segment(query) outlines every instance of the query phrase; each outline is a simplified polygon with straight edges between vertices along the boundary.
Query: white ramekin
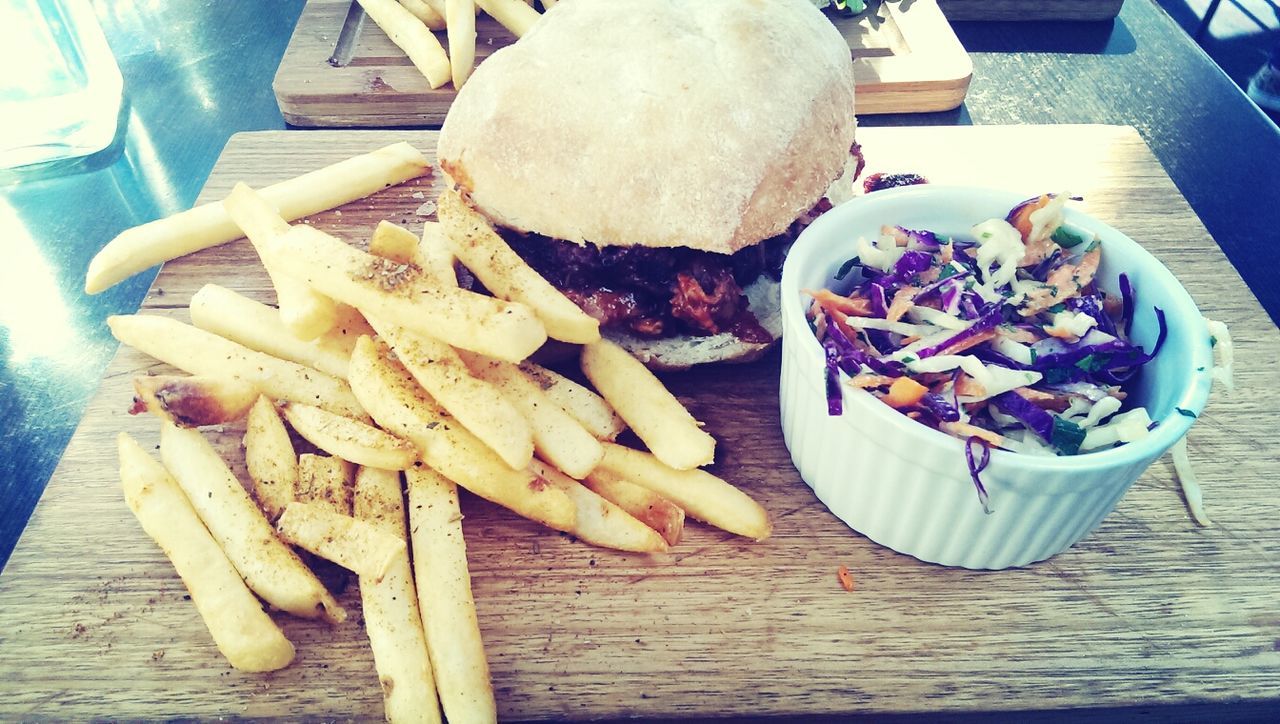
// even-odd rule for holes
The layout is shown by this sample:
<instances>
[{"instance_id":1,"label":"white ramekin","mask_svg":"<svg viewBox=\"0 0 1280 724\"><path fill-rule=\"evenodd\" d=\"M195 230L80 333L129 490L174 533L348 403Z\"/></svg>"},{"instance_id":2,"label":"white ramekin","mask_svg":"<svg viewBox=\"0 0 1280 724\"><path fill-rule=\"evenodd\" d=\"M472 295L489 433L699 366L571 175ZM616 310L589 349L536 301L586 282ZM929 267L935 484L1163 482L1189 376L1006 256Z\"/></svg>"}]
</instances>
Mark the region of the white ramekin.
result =
<instances>
[{"instance_id":1,"label":"white ramekin","mask_svg":"<svg viewBox=\"0 0 1280 724\"><path fill-rule=\"evenodd\" d=\"M808 227L793 246L785 263L782 284L784 334L780 392L783 435L798 471L820 500L850 527L879 544L928 562L977 569L999 569L1041 561L1063 551L1095 529L1144 470L1189 430L1194 419L1176 411L1175 406L1199 415L1208 399L1213 364L1209 332L1191 297L1163 265L1126 235L1074 209L1067 209L1066 221L1098 233L1104 250L1098 278L1101 288L1116 294L1119 273L1126 272L1136 291L1133 340L1149 350L1159 332L1152 307L1164 309L1170 331L1163 350L1127 388L1159 424L1145 439L1114 448L1068 457L1040 457L993 450L982 480L990 496L991 515L983 512L968 472L962 441L909 419L862 390L844 387L844 415L833 417L826 412L824 353L806 320L807 298L802 289L842 288L833 275L851 255L858 237L875 238L884 224L965 236L972 225L989 218L1001 218L1024 197L1000 191L927 185L879 191L834 208Z\"/></svg>"}]
</instances>

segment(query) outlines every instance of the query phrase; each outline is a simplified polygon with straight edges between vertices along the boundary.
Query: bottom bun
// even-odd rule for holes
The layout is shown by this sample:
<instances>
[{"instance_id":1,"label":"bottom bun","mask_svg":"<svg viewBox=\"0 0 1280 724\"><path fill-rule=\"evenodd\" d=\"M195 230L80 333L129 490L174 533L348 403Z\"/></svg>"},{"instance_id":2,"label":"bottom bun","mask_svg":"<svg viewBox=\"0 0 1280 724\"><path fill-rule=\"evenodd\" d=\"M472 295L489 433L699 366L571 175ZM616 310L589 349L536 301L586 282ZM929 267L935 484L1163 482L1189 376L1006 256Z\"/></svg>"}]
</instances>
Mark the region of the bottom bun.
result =
<instances>
[{"instance_id":1,"label":"bottom bun","mask_svg":"<svg viewBox=\"0 0 1280 724\"><path fill-rule=\"evenodd\" d=\"M773 337L773 341L765 343L745 342L729 332L707 336L684 335L654 339L616 330L603 330L603 336L620 345L651 369L662 371L676 371L688 369L696 365L721 362L742 363L757 360L782 337L782 322L780 302L780 283L765 275L744 290L749 302L749 308L763 328Z\"/></svg>"}]
</instances>

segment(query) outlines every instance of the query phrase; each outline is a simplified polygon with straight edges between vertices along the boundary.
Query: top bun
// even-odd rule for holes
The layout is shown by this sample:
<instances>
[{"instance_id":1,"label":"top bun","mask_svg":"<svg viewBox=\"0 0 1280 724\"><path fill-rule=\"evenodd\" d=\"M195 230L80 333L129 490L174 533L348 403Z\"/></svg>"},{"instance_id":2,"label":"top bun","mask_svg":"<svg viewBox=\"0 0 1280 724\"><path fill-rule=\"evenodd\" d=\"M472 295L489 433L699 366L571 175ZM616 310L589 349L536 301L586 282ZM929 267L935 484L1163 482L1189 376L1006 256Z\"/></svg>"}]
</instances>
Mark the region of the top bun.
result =
<instances>
[{"instance_id":1,"label":"top bun","mask_svg":"<svg viewBox=\"0 0 1280 724\"><path fill-rule=\"evenodd\" d=\"M501 226L574 242L618 246L685 247L728 254L778 234L818 201L844 168L855 134L851 48L811 0L564 0L551 9L519 42L485 59L458 94L443 124L438 150L441 165L481 212Z\"/></svg>"}]
</instances>

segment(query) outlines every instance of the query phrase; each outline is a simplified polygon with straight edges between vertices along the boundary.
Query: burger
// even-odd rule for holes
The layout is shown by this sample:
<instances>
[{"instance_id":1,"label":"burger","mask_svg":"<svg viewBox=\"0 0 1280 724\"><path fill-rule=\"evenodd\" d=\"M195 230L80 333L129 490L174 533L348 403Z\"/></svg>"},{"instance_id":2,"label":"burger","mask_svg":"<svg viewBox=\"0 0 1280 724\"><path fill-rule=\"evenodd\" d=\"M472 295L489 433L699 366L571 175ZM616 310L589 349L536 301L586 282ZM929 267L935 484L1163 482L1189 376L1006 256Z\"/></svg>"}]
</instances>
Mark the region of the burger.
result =
<instances>
[{"instance_id":1,"label":"burger","mask_svg":"<svg viewBox=\"0 0 1280 724\"><path fill-rule=\"evenodd\" d=\"M443 124L438 149L440 165L459 192L498 229L510 246L529 264L601 324L602 333L654 368L676 369L704 363L756 359L781 336L778 287L783 259L800 228L822 210L828 190L854 162L854 82L850 46L810 0L567 0L554 6L520 41L488 57L459 92Z\"/></svg>"}]
</instances>

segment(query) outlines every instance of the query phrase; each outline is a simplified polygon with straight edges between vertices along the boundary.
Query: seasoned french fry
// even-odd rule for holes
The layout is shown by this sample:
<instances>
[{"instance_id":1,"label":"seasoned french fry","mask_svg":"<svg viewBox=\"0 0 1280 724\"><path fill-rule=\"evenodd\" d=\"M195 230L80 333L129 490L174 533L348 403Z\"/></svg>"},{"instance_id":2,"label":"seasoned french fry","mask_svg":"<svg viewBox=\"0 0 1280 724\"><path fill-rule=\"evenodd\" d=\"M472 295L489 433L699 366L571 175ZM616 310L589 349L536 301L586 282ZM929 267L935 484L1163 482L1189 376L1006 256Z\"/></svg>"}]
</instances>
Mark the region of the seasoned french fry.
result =
<instances>
[{"instance_id":1,"label":"seasoned french fry","mask_svg":"<svg viewBox=\"0 0 1280 724\"><path fill-rule=\"evenodd\" d=\"M280 405L285 418L296 432L321 450L356 464L391 470L402 470L413 464L418 458L416 449L408 442L362 422L328 412L314 406L287 402Z\"/></svg>"},{"instance_id":2,"label":"seasoned french fry","mask_svg":"<svg viewBox=\"0 0 1280 724\"><path fill-rule=\"evenodd\" d=\"M369 241L369 252L374 255L394 261L400 264L414 264L423 268L419 247L419 238L410 231L387 220L381 220L377 226Z\"/></svg>"},{"instance_id":3,"label":"seasoned french fry","mask_svg":"<svg viewBox=\"0 0 1280 724\"><path fill-rule=\"evenodd\" d=\"M592 481L601 481L605 484L619 478L642 486L654 491L683 508L690 516L727 531L758 540L766 539L771 534L771 524L766 511L748 495L725 481L703 470L677 470L666 465L652 455L611 443L602 443L605 453L600 465L588 478Z\"/></svg>"},{"instance_id":4,"label":"seasoned french fry","mask_svg":"<svg viewBox=\"0 0 1280 724\"><path fill-rule=\"evenodd\" d=\"M397 558L407 554L404 540L381 530L376 526L347 515L337 513L321 504L296 501L289 504L277 523L277 529L284 540L313 554L342 566L375 583L379 582L393 566Z\"/></svg>"},{"instance_id":5,"label":"seasoned french fry","mask_svg":"<svg viewBox=\"0 0 1280 724\"><path fill-rule=\"evenodd\" d=\"M687 470L712 463L714 459L715 440L688 411L644 365L619 346L606 339L583 347L580 360L583 371L603 397L607 400L659 460L672 468Z\"/></svg>"},{"instance_id":6,"label":"seasoned french fry","mask_svg":"<svg viewBox=\"0 0 1280 724\"><path fill-rule=\"evenodd\" d=\"M541 16L535 9L521 0L475 0L475 4L519 38L523 36L528 30Z\"/></svg>"},{"instance_id":7,"label":"seasoned french fry","mask_svg":"<svg viewBox=\"0 0 1280 724\"><path fill-rule=\"evenodd\" d=\"M359 0L360 4L379 27L383 30L396 46L403 50L417 69L427 80L431 88L438 88L450 80L451 72L450 60L444 49L425 24L395 0Z\"/></svg>"},{"instance_id":8,"label":"seasoned french fry","mask_svg":"<svg viewBox=\"0 0 1280 724\"><path fill-rule=\"evenodd\" d=\"M496 706L472 594L456 485L448 479L430 468L414 468L405 472L408 491L410 526L417 591L437 686L446 717L451 722L496 722Z\"/></svg>"},{"instance_id":9,"label":"seasoned french fry","mask_svg":"<svg viewBox=\"0 0 1280 724\"><path fill-rule=\"evenodd\" d=\"M168 260L241 238L243 233L230 218L220 202L213 202L123 231L94 256L86 275L85 292L96 294L137 273ZM263 188L260 193L288 220L294 220L368 196L385 188L428 173L430 165L424 155L405 141L372 152L356 156L306 174ZM448 80L447 63L444 81Z\"/></svg>"},{"instance_id":10,"label":"seasoned french fry","mask_svg":"<svg viewBox=\"0 0 1280 724\"><path fill-rule=\"evenodd\" d=\"M278 310L215 284L206 284L192 296L189 310L194 326L260 352L311 367L344 380L351 350L359 334L374 334L358 311L347 305L337 305L335 322L328 332L315 340L305 341L296 337L284 326Z\"/></svg>"},{"instance_id":11,"label":"seasoned french fry","mask_svg":"<svg viewBox=\"0 0 1280 724\"><path fill-rule=\"evenodd\" d=\"M276 292L280 318L285 327L295 336L303 340L312 340L327 332L335 324L337 317L336 303L294 278L281 274L263 259L264 266ZM242 231L261 256L261 249L274 237L289 231L289 224L268 201L244 183L237 183L223 203L227 213Z\"/></svg>"},{"instance_id":12,"label":"seasoned french fry","mask_svg":"<svg viewBox=\"0 0 1280 724\"><path fill-rule=\"evenodd\" d=\"M444 30L446 27L445 20L442 14L438 13L426 0L399 0L400 4L432 30Z\"/></svg>"},{"instance_id":13,"label":"seasoned french fry","mask_svg":"<svg viewBox=\"0 0 1280 724\"><path fill-rule=\"evenodd\" d=\"M543 479L566 493L574 501L577 512L573 533L583 541L602 547L632 552L663 552L668 549L667 542L654 529L631 515L622 508L542 461L535 458L530 468Z\"/></svg>"},{"instance_id":14,"label":"seasoned french fry","mask_svg":"<svg viewBox=\"0 0 1280 724\"><path fill-rule=\"evenodd\" d=\"M579 479L584 477L596 466L603 454L600 444L586 429L548 397L539 384L524 375L516 365L486 358L467 352L460 352L462 357L474 375L496 386L511 404L524 415L532 431L534 447L538 455L572 477Z\"/></svg>"},{"instance_id":15,"label":"seasoned french fry","mask_svg":"<svg viewBox=\"0 0 1280 724\"><path fill-rule=\"evenodd\" d=\"M435 284L442 286L457 286L458 282L454 265L455 257L449 247L441 225L437 222L425 222L420 244L420 251L423 262L423 270Z\"/></svg>"},{"instance_id":16,"label":"seasoned french fry","mask_svg":"<svg viewBox=\"0 0 1280 724\"><path fill-rule=\"evenodd\" d=\"M581 483L603 498L615 504L660 534L669 545L676 545L681 538L685 516L683 509L653 491L625 480L607 475L589 476Z\"/></svg>"},{"instance_id":17,"label":"seasoned french fry","mask_svg":"<svg viewBox=\"0 0 1280 724\"><path fill-rule=\"evenodd\" d=\"M165 465L181 487L202 521L249 587L267 603L280 609L305 618L323 617L333 623L339 623L346 619L346 613L315 576L287 546L277 538L271 526L234 475L212 447L198 432L163 423L161 431L161 456Z\"/></svg>"},{"instance_id":18,"label":"seasoned french fry","mask_svg":"<svg viewBox=\"0 0 1280 724\"><path fill-rule=\"evenodd\" d=\"M365 631L369 638L383 694L386 717L389 722L418 722L437 723L441 721L440 707L407 550L405 555L397 556L380 582L361 577L360 586ZM368 467L361 467L355 477L355 517L385 534L407 542L406 519L400 473Z\"/></svg>"},{"instance_id":19,"label":"seasoned french fry","mask_svg":"<svg viewBox=\"0 0 1280 724\"><path fill-rule=\"evenodd\" d=\"M355 470L351 463L339 457L308 454L301 454L298 459L298 484L294 498L298 502L308 503L340 515L348 516L352 514L354 489L353 484Z\"/></svg>"},{"instance_id":20,"label":"seasoned french fry","mask_svg":"<svg viewBox=\"0 0 1280 724\"><path fill-rule=\"evenodd\" d=\"M194 375L232 378L252 385L274 399L317 405L332 412L358 418L364 418L363 410L344 381L301 365L258 352L213 334L165 317L150 315L119 315L108 317L107 323L117 340L157 359Z\"/></svg>"},{"instance_id":21,"label":"seasoned french fry","mask_svg":"<svg viewBox=\"0 0 1280 724\"><path fill-rule=\"evenodd\" d=\"M217 377L156 375L134 377L134 412L147 411L169 422L184 427L195 427L227 423L244 417L258 397L257 389L253 385L234 379Z\"/></svg>"},{"instance_id":22,"label":"seasoned french fry","mask_svg":"<svg viewBox=\"0 0 1280 724\"><path fill-rule=\"evenodd\" d=\"M294 658L295 650L278 626L272 621L203 524L182 490L161 464L149 456L133 438L122 432L117 437L120 463L120 474L126 502L147 534L157 543L174 566L219 650L234 668L250 672L273 671L287 666Z\"/></svg>"},{"instance_id":23,"label":"seasoned french fry","mask_svg":"<svg viewBox=\"0 0 1280 724\"><path fill-rule=\"evenodd\" d=\"M500 298L522 303L532 308L544 325L550 337L575 344L586 344L600 339L599 322L587 314L525 262L496 232L486 219L467 205L456 190L448 189L440 197L438 214L451 250L467 268L471 270L487 289Z\"/></svg>"},{"instance_id":24,"label":"seasoned french fry","mask_svg":"<svg viewBox=\"0 0 1280 724\"><path fill-rule=\"evenodd\" d=\"M464 290L427 284L421 269L412 265L402 265L368 254L309 226L300 225L273 241L268 257L276 260L281 271L296 275L323 293L357 308L368 317L375 317L439 339L451 345L510 361L520 361L546 342L545 329L532 310L522 304L512 303Z\"/></svg>"},{"instance_id":25,"label":"seasoned french fry","mask_svg":"<svg viewBox=\"0 0 1280 724\"><path fill-rule=\"evenodd\" d=\"M250 410L244 440L246 466L252 485L252 494L270 523L274 523L283 511L286 505L295 499L298 483L298 459L288 432L271 400L264 396L260 396Z\"/></svg>"},{"instance_id":26,"label":"seasoned french fry","mask_svg":"<svg viewBox=\"0 0 1280 724\"><path fill-rule=\"evenodd\" d=\"M420 451L422 461L477 495L557 530L570 531L574 526L576 507L567 495L527 469L517 471L510 468L490 449L440 408L401 365L390 358L390 349L362 336L352 357L351 378L356 395L367 404L376 422L382 427L413 442Z\"/></svg>"},{"instance_id":27,"label":"seasoned french fry","mask_svg":"<svg viewBox=\"0 0 1280 724\"><path fill-rule=\"evenodd\" d=\"M528 422L512 402L490 383L473 377L453 347L436 340L378 320L375 327L383 339L393 347L399 360L431 397L463 426L497 454L511 469L525 468L532 458L534 447L533 434Z\"/></svg>"},{"instance_id":28,"label":"seasoned french fry","mask_svg":"<svg viewBox=\"0 0 1280 724\"><path fill-rule=\"evenodd\" d=\"M520 363L520 370L538 384L546 395L562 409L581 424L586 430L599 440L613 441L627 426L603 397L592 390L554 371L527 360Z\"/></svg>"},{"instance_id":29,"label":"seasoned french fry","mask_svg":"<svg viewBox=\"0 0 1280 724\"><path fill-rule=\"evenodd\" d=\"M475 44L476 40L475 23L476 6L474 0L445 0L445 12L451 71L451 76L455 89L460 89L473 71L475 60Z\"/></svg>"}]
</instances>

